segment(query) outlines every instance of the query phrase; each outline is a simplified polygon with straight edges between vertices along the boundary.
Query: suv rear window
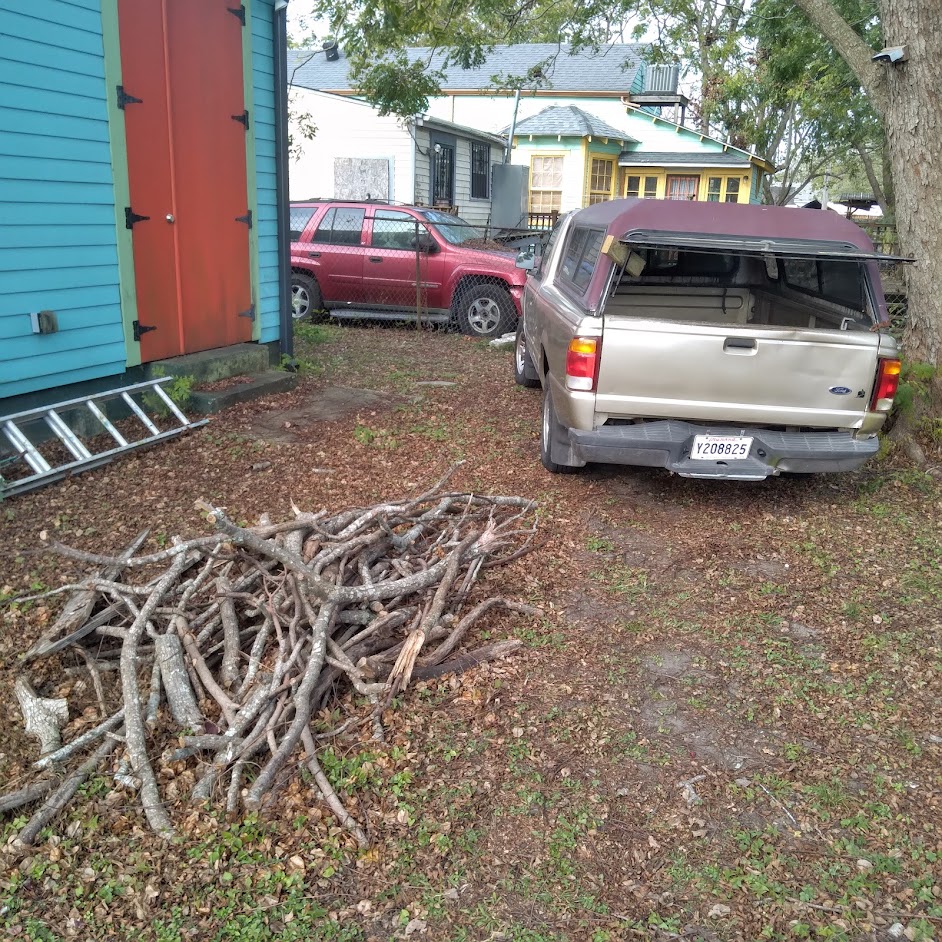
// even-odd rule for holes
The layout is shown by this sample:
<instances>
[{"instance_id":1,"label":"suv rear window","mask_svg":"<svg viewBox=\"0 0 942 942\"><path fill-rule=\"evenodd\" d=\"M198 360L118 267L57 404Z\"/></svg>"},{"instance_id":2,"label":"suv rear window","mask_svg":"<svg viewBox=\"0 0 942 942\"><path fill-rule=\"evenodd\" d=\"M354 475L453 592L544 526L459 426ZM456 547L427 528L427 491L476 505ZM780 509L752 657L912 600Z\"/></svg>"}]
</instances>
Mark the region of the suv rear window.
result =
<instances>
[{"instance_id":1,"label":"suv rear window","mask_svg":"<svg viewBox=\"0 0 942 942\"><path fill-rule=\"evenodd\" d=\"M364 209L349 207L332 207L325 214L312 238L312 242L326 243L338 245L360 246L365 213Z\"/></svg>"},{"instance_id":2,"label":"suv rear window","mask_svg":"<svg viewBox=\"0 0 942 942\"><path fill-rule=\"evenodd\" d=\"M560 270L561 276L581 292L584 293L594 271L604 236L604 230L589 229L582 227L575 227L570 234Z\"/></svg>"}]
</instances>

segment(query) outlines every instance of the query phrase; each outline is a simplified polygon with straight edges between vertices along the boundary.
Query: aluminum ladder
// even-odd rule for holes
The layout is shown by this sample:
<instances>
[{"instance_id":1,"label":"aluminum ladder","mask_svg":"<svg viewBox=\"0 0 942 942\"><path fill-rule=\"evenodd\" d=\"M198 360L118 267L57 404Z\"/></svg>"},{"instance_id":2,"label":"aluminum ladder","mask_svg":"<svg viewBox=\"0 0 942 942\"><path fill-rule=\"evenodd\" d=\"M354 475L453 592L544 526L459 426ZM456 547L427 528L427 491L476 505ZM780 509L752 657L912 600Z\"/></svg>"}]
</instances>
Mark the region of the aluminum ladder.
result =
<instances>
[{"instance_id":1,"label":"aluminum ladder","mask_svg":"<svg viewBox=\"0 0 942 942\"><path fill-rule=\"evenodd\" d=\"M0 418L0 431L15 452L6 462L12 464L23 460L33 473L28 476L7 481L0 474L0 499L28 491L76 473L108 463L117 455L163 441L205 424L208 420L190 421L162 387L175 379L168 376L96 394L17 413ZM109 434L114 444L101 451L93 452L62 417L61 412L83 410L89 412L100 427L92 436ZM142 438L129 441L105 414L104 403L118 402L120 407L138 420L144 431ZM28 433L31 426L39 426L48 440L47 429L73 458L62 463L54 465L42 455L33 439L38 437L34 429L32 440ZM153 396L157 409L149 408L151 412L166 410L166 416L175 420L177 424L163 432L146 412L148 394Z\"/></svg>"}]
</instances>

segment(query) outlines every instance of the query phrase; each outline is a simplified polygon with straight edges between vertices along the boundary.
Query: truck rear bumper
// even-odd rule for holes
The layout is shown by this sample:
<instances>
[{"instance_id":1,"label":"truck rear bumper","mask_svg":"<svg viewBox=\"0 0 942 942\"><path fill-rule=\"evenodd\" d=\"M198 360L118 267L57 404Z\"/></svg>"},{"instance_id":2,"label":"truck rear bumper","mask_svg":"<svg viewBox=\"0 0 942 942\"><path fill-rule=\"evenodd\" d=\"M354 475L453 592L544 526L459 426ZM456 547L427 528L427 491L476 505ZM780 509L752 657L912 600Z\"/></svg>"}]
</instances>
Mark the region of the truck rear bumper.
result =
<instances>
[{"instance_id":1,"label":"truck rear bumper","mask_svg":"<svg viewBox=\"0 0 942 942\"><path fill-rule=\"evenodd\" d=\"M678 420L665 420L629 425L607 426L589 431L569 428L569 440L574 455L581 461L665 468L682 476L747 480L761 480L784 471L801 473L847 471L857 469L878 452L879 438L855 439L851 432L782 432L758 428L701 426ZM742 459L694 460L690 457L693 437L699 434L749 436L754 439L748 457Z\"/></svg>"}]
</instances>

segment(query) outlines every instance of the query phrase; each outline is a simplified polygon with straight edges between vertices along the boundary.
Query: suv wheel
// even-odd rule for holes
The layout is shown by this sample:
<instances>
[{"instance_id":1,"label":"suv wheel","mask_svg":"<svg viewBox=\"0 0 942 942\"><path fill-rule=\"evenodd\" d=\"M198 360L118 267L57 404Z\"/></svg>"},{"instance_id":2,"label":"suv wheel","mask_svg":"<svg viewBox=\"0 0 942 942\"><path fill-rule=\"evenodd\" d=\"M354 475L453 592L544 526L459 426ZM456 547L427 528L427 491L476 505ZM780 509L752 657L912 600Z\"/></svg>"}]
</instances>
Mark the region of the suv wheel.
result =
<instances>
[{"instance_id":1,"label":"suv wheel","mask_svg":"<svg viewBox=\"0 0 942 942\"><path fill-rule=\"evenodd\" d=\"M517 329L514 354L514 379L518 385L530 388L534 388L540 385L539 375L527 350L522 318L520 318Z\"/></svg>"},{"instance_id":2,"label":"suv wheel","mask_svg":"<svg viewBox=\"0 0 942 942\"><path fill-rule=\"evenodd\" d=\"M315 279L308 275L297 272L292 272L291 279L291 294L292 316L295 321L313 317L314 312L322 310L322 300L319 287Z\"/></svg>"},{"instance_id":3,"label":"suv wheel","mask_svg":"<svg viewBox=\"0 0 942 942\"><path fill-rule=\"evenodd\" d=\"M567 430L558 420L553 405L549 385L549 376L544 389L541 435L541 463L550 473L563 474L571 474L576 472L582 465L562 464L554 460L554 456L560 458L560 452L568 452L567 437Z\"/></svg>"},{"instance_id":4,"label":"suv wheel","mask_svg":"<svg viewBox=\"0 0 942 942\"><path fill-rule=\"evenodd\" d=\"M458 296L454 306L458 326L463 334L484 338L498 337L514 328L516 314L513 303L506 289L492 284L476 284L463 289Z\"/></svg>"}]
</instances>

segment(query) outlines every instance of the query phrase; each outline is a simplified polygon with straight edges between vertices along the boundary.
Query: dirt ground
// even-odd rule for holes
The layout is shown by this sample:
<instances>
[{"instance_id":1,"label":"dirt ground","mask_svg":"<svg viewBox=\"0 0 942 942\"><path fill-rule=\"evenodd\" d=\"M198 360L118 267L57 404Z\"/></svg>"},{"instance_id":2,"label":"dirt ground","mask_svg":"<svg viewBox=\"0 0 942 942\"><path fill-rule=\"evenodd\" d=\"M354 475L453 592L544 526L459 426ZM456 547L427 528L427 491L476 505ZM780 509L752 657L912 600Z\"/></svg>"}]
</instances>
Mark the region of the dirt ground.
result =
<instances>
[{"instance_id":1,"label":"dirt ground","mask_svg":"<svg viewBox=\"0 0 942 942\"><path fill-rule=\"evenodd\" d=\"M133 800L104 775L85 785L80 799L26 856L5 846L0 862L0 937L14 939L384 940L411 937L438 942L657 939L931 939L942 937L942 489L928 477L887 460L855 474L775 479L759 484L690 481L654 471L600 466L572 476L549 476L538 463L539 393L513 386L510 352L454 335L394 327L304 327L297 341L303 376L294 392L226 411L190 436L0 505L0 783L20 784L34 755L12 692L19 656L55 613L57 603L17 604L15 595L62 585L81 571L37 550L42 529L73 546L110 554L150 526L150 549L209 529L193 504L200 497L226 508L232 519L284 518L292 507L340 509L412 493L461 460L454 484L465 491L531 496L540 503L540 547L510 567L491 571L489 590L542 607L541 621L504 614L477 627L475 639L521 637L527 647L511 659L417 685L386 718L387 744L344 737L325 749L321 764L371 838L370 850L360 852L323 807L311 782L295 776L262 816L232 820L181 803L171 809L181 837L167 845L150 836ZM320 722L329 725L364 706L352 698ZM3 844L19 822L6 818Z\"/></svg>"}]
</instances>

